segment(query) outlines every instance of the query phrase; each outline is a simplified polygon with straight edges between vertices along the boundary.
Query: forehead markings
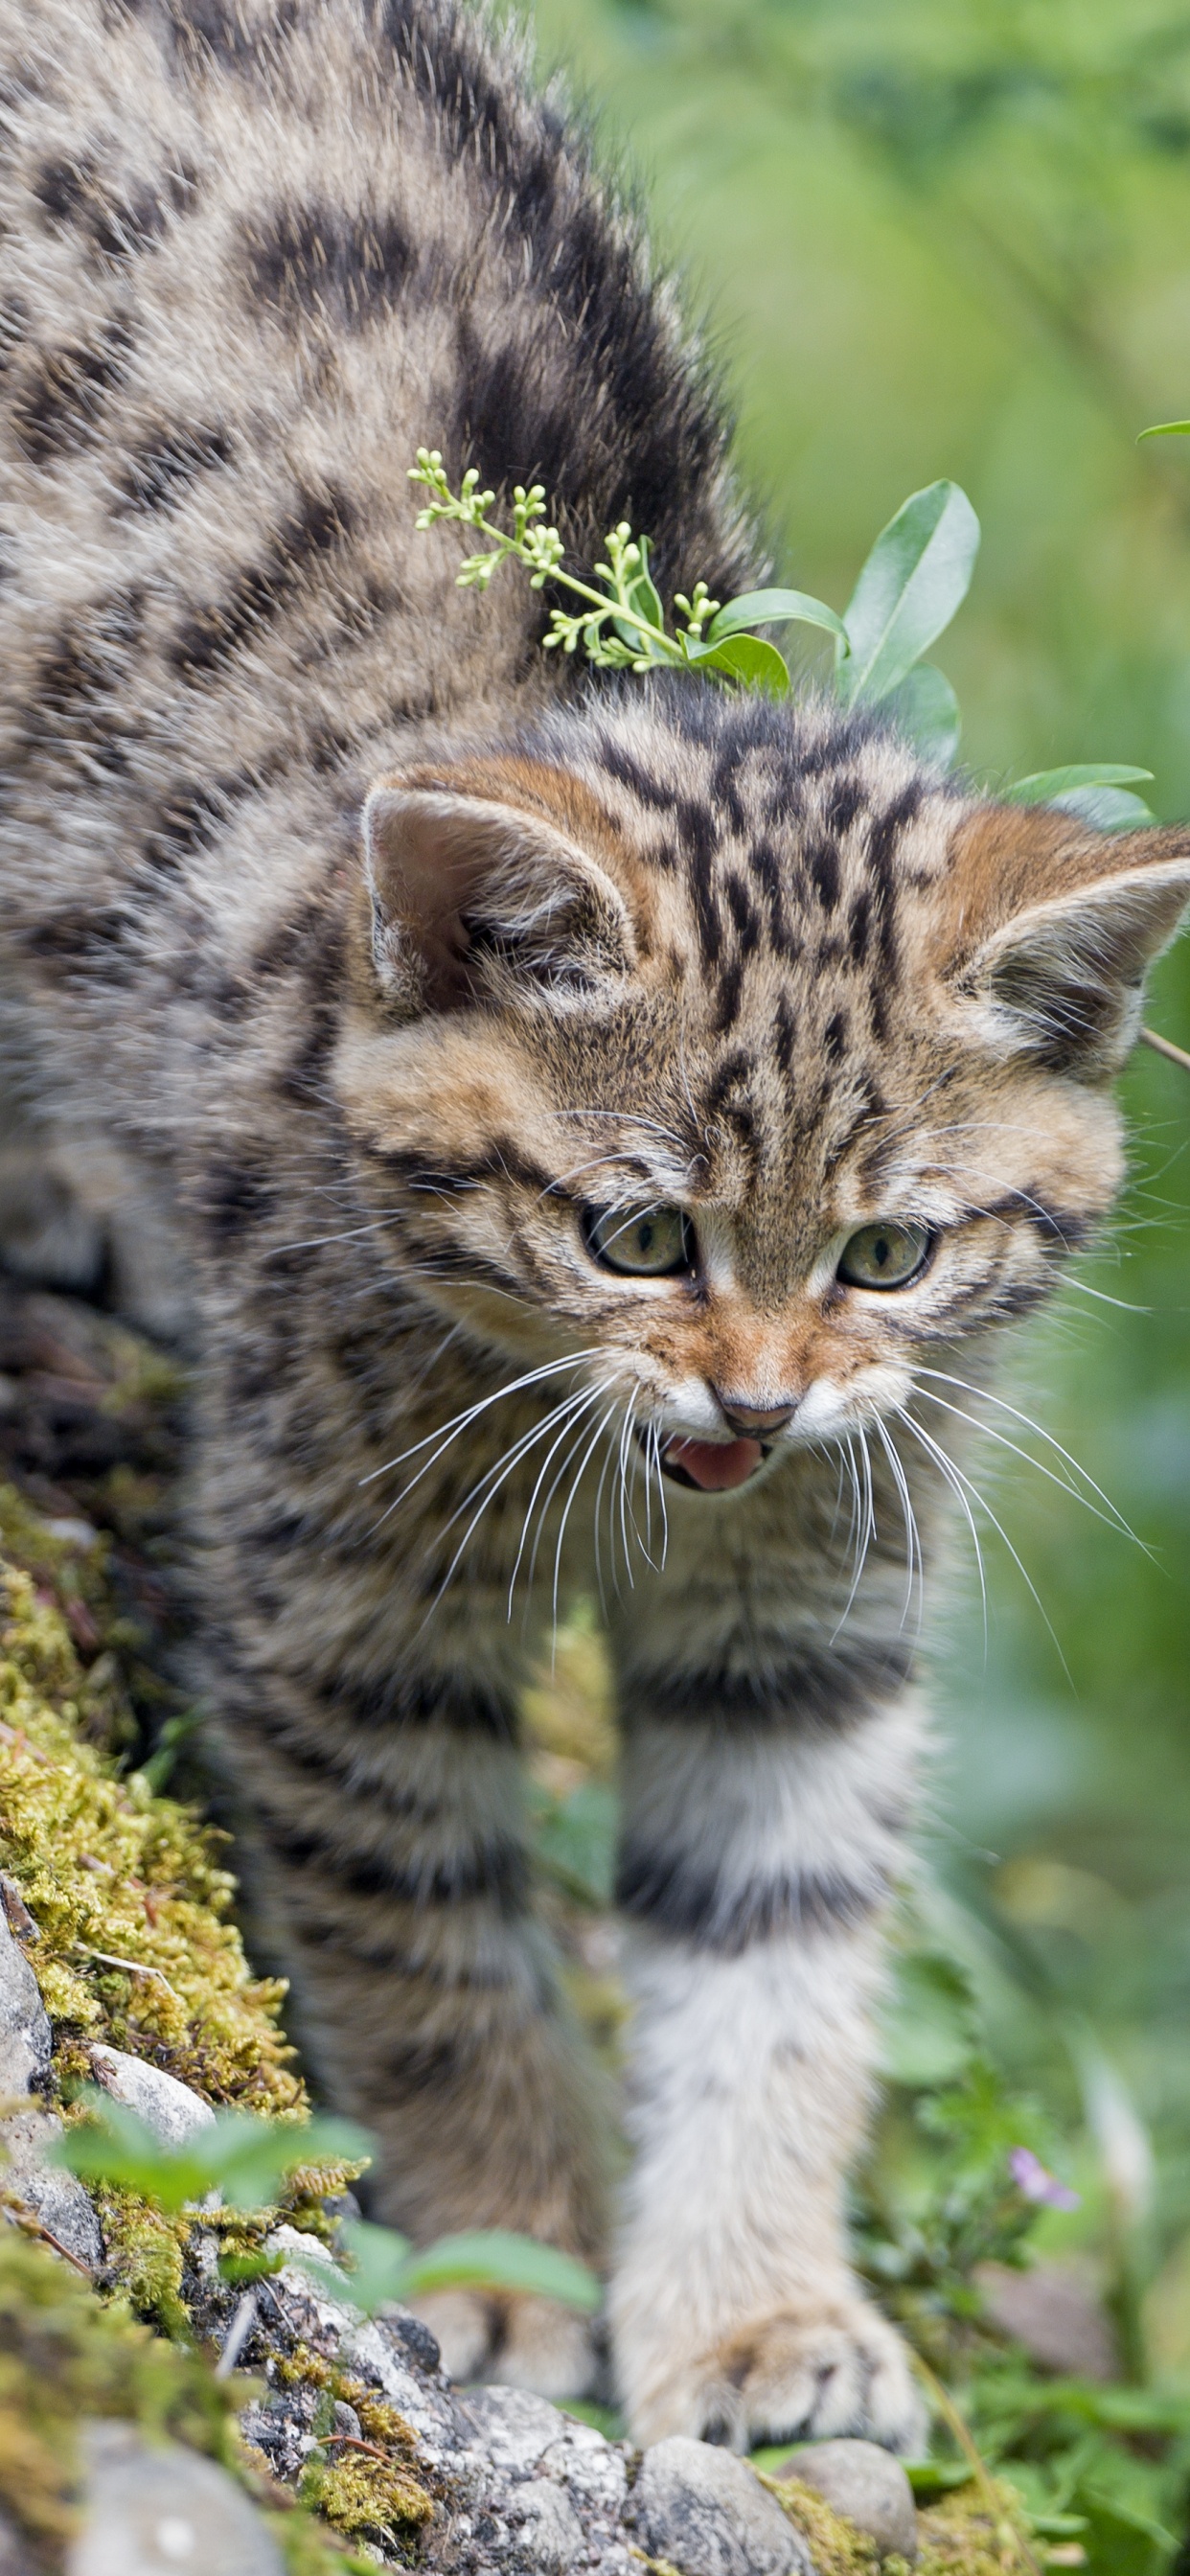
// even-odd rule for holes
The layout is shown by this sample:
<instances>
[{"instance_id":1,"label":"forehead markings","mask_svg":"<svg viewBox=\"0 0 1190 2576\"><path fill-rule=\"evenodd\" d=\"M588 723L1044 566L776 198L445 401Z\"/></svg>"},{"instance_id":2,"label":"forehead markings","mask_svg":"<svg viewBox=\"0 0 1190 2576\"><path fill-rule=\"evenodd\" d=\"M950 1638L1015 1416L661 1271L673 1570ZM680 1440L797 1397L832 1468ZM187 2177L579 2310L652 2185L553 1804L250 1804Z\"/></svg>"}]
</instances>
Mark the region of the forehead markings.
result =
<instances>
[{"instance_id":1,"label":"forehead markings","mask_svg":"<svg viewBox=\"0 0 1190 2576\"><path fill-rule=\"evenodd\" d=\"M900 963L895 916L897 889L893 865L900 837L919 809L924 792L921 782L913 779L874 821L867 840L867 862L872 882L877 957L873 962L871 990L873 1026L878 1039L887 1035L887 1001L900 979Z\"/></svg>"}]
</instances>

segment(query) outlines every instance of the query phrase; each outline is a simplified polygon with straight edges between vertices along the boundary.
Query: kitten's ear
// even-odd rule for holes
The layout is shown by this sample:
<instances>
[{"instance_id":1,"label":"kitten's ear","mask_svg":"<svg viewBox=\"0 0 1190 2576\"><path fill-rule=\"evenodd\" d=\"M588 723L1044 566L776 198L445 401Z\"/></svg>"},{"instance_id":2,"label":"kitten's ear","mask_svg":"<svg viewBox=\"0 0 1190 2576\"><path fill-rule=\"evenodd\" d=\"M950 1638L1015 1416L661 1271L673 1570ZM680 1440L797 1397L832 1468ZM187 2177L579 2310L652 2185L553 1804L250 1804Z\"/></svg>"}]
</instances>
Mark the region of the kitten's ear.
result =
<instances>
[{"instance_id":1,"label":"kitten's ear","mask_svg":"<svg viewBox=\"0 0 1190 2576\"><path fill-rule=\"evenodd\" d=\"M456 1010L514 977L558 998L586 990L631 968L636 951L631 922L620 892L599 864L542 814L460 790L449 778L429 783L398 778L377 782L365 800L363 823L366 875L372 910L372 961L385 995L414 1009Z\"/></svg>"},{"instance_id":2,"label":"kitten's ear","mask_svg":"<svg viewBox=\"0 0 1190 2576\"><path fill-rule=\"evenodd\" d=\"M982 833L982 903L967 901L962 907L970 945L954 976L961 993L982 1006L998 1041L1055 1069L1095 1080L1117 1073L1138 1036L1146 972L1173 935L1190 899L1190 830L1180 827L1112 836L1069 830L1065 817L1011 809L1010 845L1000 844L1004 865L990 883L987 876L988 834ZM973 935L982 911L985 935Z\"/></svg>"}]
</instances>

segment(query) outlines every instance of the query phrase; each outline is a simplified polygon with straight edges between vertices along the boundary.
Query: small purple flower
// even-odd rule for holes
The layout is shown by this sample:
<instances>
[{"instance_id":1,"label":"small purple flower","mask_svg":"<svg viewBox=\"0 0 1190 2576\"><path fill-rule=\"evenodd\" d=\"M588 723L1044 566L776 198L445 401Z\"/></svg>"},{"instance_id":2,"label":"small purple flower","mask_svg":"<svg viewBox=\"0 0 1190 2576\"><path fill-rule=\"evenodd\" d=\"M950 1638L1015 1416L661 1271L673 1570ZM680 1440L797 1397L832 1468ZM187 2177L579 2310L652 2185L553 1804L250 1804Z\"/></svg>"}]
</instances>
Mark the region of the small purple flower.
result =
<instances>
[{"instance_id":1,"label":"small purple flower","mask_svg":"<svg viewBox=\"0 0 1190 2576\"><path fill-rule=\"evenodd\" d=\"M1081 2206L1081 2196L1051 2175L1029 2147L1021 2145L1010 2150L1008 2160L1011 2175L1021 2193L1030 2201L1063 2210L1071 2210Z\"/></svg>"}]
</instances>

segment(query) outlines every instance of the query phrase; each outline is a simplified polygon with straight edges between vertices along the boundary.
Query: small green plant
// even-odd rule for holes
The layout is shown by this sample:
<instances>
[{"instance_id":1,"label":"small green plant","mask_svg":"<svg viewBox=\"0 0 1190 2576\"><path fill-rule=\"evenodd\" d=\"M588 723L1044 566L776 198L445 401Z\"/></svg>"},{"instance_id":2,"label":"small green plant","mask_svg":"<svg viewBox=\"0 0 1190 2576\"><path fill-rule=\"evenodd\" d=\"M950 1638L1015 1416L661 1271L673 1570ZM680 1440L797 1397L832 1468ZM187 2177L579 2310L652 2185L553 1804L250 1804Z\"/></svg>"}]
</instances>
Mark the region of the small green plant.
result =
<instances>
[{"instance_id":1,"label":"small green plant","mask_svg":"<svg viewBox=\"0 0 1190 2576\"><path fill-rule=\"evenodd\" d=\"M326 2166L359 2168L369 2161L373 2142L367 2132L346 2121L318 2116L305 2123L264 2120L245 2113L222 2113L180 2145L163 2142L134 2111L89 2087L81 2097L88 2116L55 2142L54 2159L81 2178L134 2193L171 2218L198 2207L214 2192L222 2208L245 2213L266 2211L289 2176ZM591 2272L572 2256L507 2230L477 2231L445 2238L418 2250L395 2230L349 2219L340 2232L350 2271L304 2254L293 2258L322 2289L370 2315L383 2306L447 2287L482 2287L524 2292L592 2312L600 2304L600 2286ZM276 2267L270 2254L253 2251L224 2258L224 2277L251 2280Z\"/></svg>"},{"instance_id":2,"label":"small green plant","mask_svg":"<svg viewBox=\"0 0 1190 2576\"><path fill-rule=\"evenodd\" d=\"M422 447L408 475L430 495L415 523L424 532L443 522L469 528L488 541L459 567L458 586L485 589L506 560L521 563L535 589L558 584L585 604L575 613L553 606L543 647L573 653L581 645L593 665L645 671L675 667L784 698L792 686L788 665L774 644L751 631L758 626L800 622L829 632L834 641L833 686L844 707L879 707L930 763L945 772L957 757L962 722L955 693L942 671L922 658L957 613L969 589L980 542L979 520L962 488L944 478L910 496L876 538L842 615L807 593L773 586L718 603L701 580L674 598L680 621L671 632L650 569L650 540L622 523L609 532L593 585L566 569L561 534L547 519L543 485L515 486L511 530L494 522L495 492L481 489L476 467L465 470L457 495L451 490L440 451ZM1153 774L1123 763L1074 764L1025 778L1001 791L1008 802L1056 804L1108 829L1126 829L1155 819L1132 788Z\"/></svg>"},{"instance_id":3,"label":"small green plant","mask_svg":"<svg viewBox=\"0 0 1190 2576\"><path fill-rule=\"evenodd\" d=\"M387 2304L403 2304L428 2293L452 2287L492 2289L527 2293L592 2313L601 2303L601 2290L593 2274L574 2257L507 2230L476 2231L438 2239L428 2247L415 2250L399 2232L364 2221L347 2220L339 2232L351 2267L346 2279L342 2271L307 2254L292 2257L315 2285L370 2316Z\"/></svg>"},{"instance_id":4,"label":"small green plant","mask_svg":"<svg viewBox=\"0 0 1190 2576\"><path fill-rule=\"evenodd\" d=\"M223 2207L244 2213L270 2206L287 2177L300 2170L347 2163L357 2169L370 2155L370 2136L350 2122L318 2116L304 2123L263 2119L245 2112L223 2112L181 2144L164 2143L135 2111L90 2087L79 2096L88 2116L54 2143L54 2159L84 2180L115 2185L143 2197L171 2217L199 2204L214 2190Z\"/></svg>"},{"instance_id":5,"label":"small green plant","mask_svg":"<svg viewBox=\"0 0 1190 2576\"><path fill-rule=\"evenodd\" d=\"M989 2319L983 2265L1029 2268L1039 2228L1078 2227L1079 2196L1061 2175L1067 2151L1035 2103L1012 2090L990 2051L974 1968L987 1943L981 1928L949 1899L943 1918L911 1924L899 1959L896 1999L886 2021L884 2057L890 2092L881 2127L857 2191L856 2236L860 2264L917 2353L943 2439L940 2456L912 2468L913 2484L924 2499L981 2472L1016 2497L1035 2560L1158 2576L1176 2555L1190 2478L1190 2390L1150 2382L1141 2343L1131 2356L1121 2330L1121 2377L1107 2383L1039 2372ZM1068 2024L1055 2004L1054 2040L1076 2069L1093 2135L1095 2083L1103 2081L1103 2060L1087 2061L1085 2034Z\"/></svg>"},{"instance_id":6,"label":"small green plant","mask_svg":"<svg viewBox=\"0 0 1190 2576\"><path fill-rule=\"evenodd\" d=\"M719 604L701 580L674 601L682 622L671 632L649 568L650 540L622 522L606 536L608 560L595 566L598 588L565 569L560 531L545 520L546 496L542 485L515 486L511 531L492 521L495 492L480 489L477 468L467 468L457 495L451 491L440 451L420 448L409 478L431 495L415 522L423 532L444 521L476 530L488 544L465 559L457 577L459 586L486 589L497 569L511 557L528 571L532 588L557 583L585 604L576 613L553 607L544 649L583 650L597 667L692 669L729 685L756 687L781 698L792 687L788 666L774 644L750 631L757 626L800 621L833 636L835 685L845 705L882 704L939 758L952 759L958 744L958 710L948 681L920 658L955 614L969 586L979 541L979 525L969 500L956 484L943 480L912 496L876 540L843 616L803 591L768 587Z\"/></svg>"}]
</instances>

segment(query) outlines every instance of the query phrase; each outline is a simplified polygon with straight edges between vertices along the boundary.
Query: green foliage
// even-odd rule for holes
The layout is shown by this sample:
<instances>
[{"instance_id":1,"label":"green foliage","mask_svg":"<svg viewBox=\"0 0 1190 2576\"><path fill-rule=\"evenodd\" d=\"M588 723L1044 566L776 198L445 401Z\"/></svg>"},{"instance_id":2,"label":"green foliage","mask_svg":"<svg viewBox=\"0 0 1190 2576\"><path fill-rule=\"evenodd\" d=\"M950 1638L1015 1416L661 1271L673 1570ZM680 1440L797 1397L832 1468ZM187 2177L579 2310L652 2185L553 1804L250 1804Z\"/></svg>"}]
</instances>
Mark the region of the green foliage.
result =
<instances>
[{"instance_id":1,"label":"green foliage","mask_svg":"<svg viewBox=\"0 0 1190 2576\"><path fill-rule=\"evenodd\" d=\"M991 2051L977 1979L962 1957L962 1935L978 1954L979 1927L958 1925L960 1938L944 1945L933 1928L911 1925L898 1959L896 1991L886 2016L884 2060L891 2095L857 2193L856 2236L859 2264L952 2403L988 2472L1017 2496L1035 2545L1078 2546L1096 2576L1160 2576L1176 2551L1190 2497L1190 2389L1147 2382L1142 2348L1133 2384L1044 2375L990 2321L981 2284L984 2264L1027 2268L1059 2210L1079 2200L1050 2170L1070 2165L1070 2150L1036 2101L1016 2090ZM943 2416L939 2457L914 2466L914 2484L922 2496L961 2487L972 2473L969 2455L949 2440ZM1067 2031L1064 2042L1077 2052L1081 2035Z\"/></svg>"},{"instance_id":2,"label":"green foliage","mask_svg":"<svg viewBox=\"0 0 1190 2576\"><path fill-rule=\"evenodd\" d=\"M57 2553L74 2526L78 2425L83 2416L134 2419L149 2436L174 2436L234 2467L238 2455L234 2411L243 2394L216 2380L208 2364L194 2353L180 2351L133 2322L121 2305L105 2306L61 2259L33 2245L13 2229L0 2230L0 2501L37 2552L37 2563L59 2563Z\"/></svg>"},{"instance_id":3,"label":"green foliage","mask_svg":"<svg viewBox=\"0 0 1190 2576\"><path fill-rule=\"evenodd\" d=\"M165 2143L134 2110L89 2087L78 2098L89 2116L56 2141L52 2158L84 2180L118 2186L141 2196L174 2216L216 2191L224 2208L253 2212L274 2204L283 2181L298 2170L367 2161L371 2142L367 2134L349 2122L318 2116L302 2124L264 2120L247 2113L223 2112L181 2144Z\"/></svg>"},{"instance_id":4,"label":"green foliage","mask_svg":"<svg viewBox=\"0 0 1190 2576\"><path fill-rule=\"evenodd\" d=\"M878 704L896 689L952 619L968 592L980 540L979 522L965 494L953 483L940 480L907 500L879 536L860 573L844 618L849 652L841 672L840 693L846 705Z\"/></svg>"},{"instance_id":5,"label":"green foliage","mask_svg":"<svg viewBox=\"0 0 1190 2576\"><path fill-rule=\"evenodd\" d=\"M575 614L553 607L543 647L573 653L581 642L593 665L645 671L677 666L783 698L791 688L789 668L773 644L749 631L757 625L801 622L830 632L835 642L835 685L845 706L878 705L900 690L896 716L932 757L952 758L958 742L957 706L942 673L914 667L956 612L968 590L979 541L979 526L969 502L956 485L942 480L910 498L881 533L865 562L844 617L805 592L776 587L745 594L721 606L701 580L674 601L683 621L672 634L649 570L650 541L622 523L607 535L608 560L594 567L601 590L565 570L560 532L545 519L544 486L514 487L512 530L501 529L490 517L496 494L480 490L477 468L466 469L458 495L452 494L439 451L422 447L409 477L432 495L415 522L423 532L444 521L475 529L488 539L488 549L466 557L456 578L460 587L487 587L496 570L510 558L520 561L536 590L552 580L589 604Z\"/></svg>"},{"instance_id":6,"label":"green foliage","mask_svg":"<svg viewBox=\"0 0 1190 2576\"><path fill-rule=\"evenodd\" d=\"M224 2210L259 2214L275 2204L287 2179L331 2167L337 2180L345 2164L355 2170L368 2161L372 2142L366 2132L343 2120L317 2116L302 2124L263 2120L246 2113L224 2112L181 2144L166 2143L130 2108L90 2088L79 2098L87 2116L54 2143L52 2159L90 2183L135 2196L169 2218L197 2209L213 2192ZM351 2273L306 2255L294 2258L322 2287L370 2315L383 2306L447 2287L499 2288L552 2299L590 2313L600 2305L600 2287L588 2268L566 2253L505 2230L478 2231L447 2237L419 2250L395 2230L349 2219L340 2232ZM226 2279L256 2279L277 2265L266 2252L256 2247L224 2254L220 2267Z\"/></svg>"},{"instance_id":7,"label":"green foliage","mask_svg":"<svg viewBox=\"0 0 1190 2576\"><path fill-rule=\"evenodd\" d=\"M964 492L944 479L909 497L883 530L865 560L843 617L806 593L775 587L742 595L720 607L701 581L674 602L686 621L670 634L663 605L649 574L650 540L622 523L606 537L609 561L595 566L602 592L572 575L562 566L563 544L556 526L544 524L544 486L514 487L512 531L502 530L489 517L496 495L480 489L477 469L466 469L458 496L451 493L439 450L420 449L409 477L432 494L415 523L423 532L444 521L474 528L489 539L488 549L466 558L457 576L458 586L486 588L496 570L510 558L521 562L538 590L552 579L591 604L575 615L554 607L543 647L575 652L580 641L594 666L647 670L676 666L781 699L792 688L789 667L773 643L749 631L754 625L803 622L825 629L835 638L834 685L844 707L880 706L925 761L945 772L957 757L961 728L957 696L943 673L920 658L954 617L969 589L980 541L979 522ZM1120 783L1152 775L1131 765L1081 764L1030 776L1003 792L1020 803L1053 802L1110 831L1153 821L1149 808Z\"/></svg>"},{"instance_id":8,"label":"green foliage","mask_svg":"<svg viewBox=\"0 0 1190 2576\"><path fill-rule=\"evenodd\" d=\"M363 2221L346 2220L339 2234L350 2265L348 2276L311 2256L294 2256L295 2264L328 2293L371 2315L389 2303L405 2303L427 2293L453 2287L502 2289L546 2298L591 2313L602 2300L599 2284L586 2266L560 2251L507 2230L484 2230L442 2238L425 2248L415 2249L398 2232Z\"/></svg>"}]
</instances>

